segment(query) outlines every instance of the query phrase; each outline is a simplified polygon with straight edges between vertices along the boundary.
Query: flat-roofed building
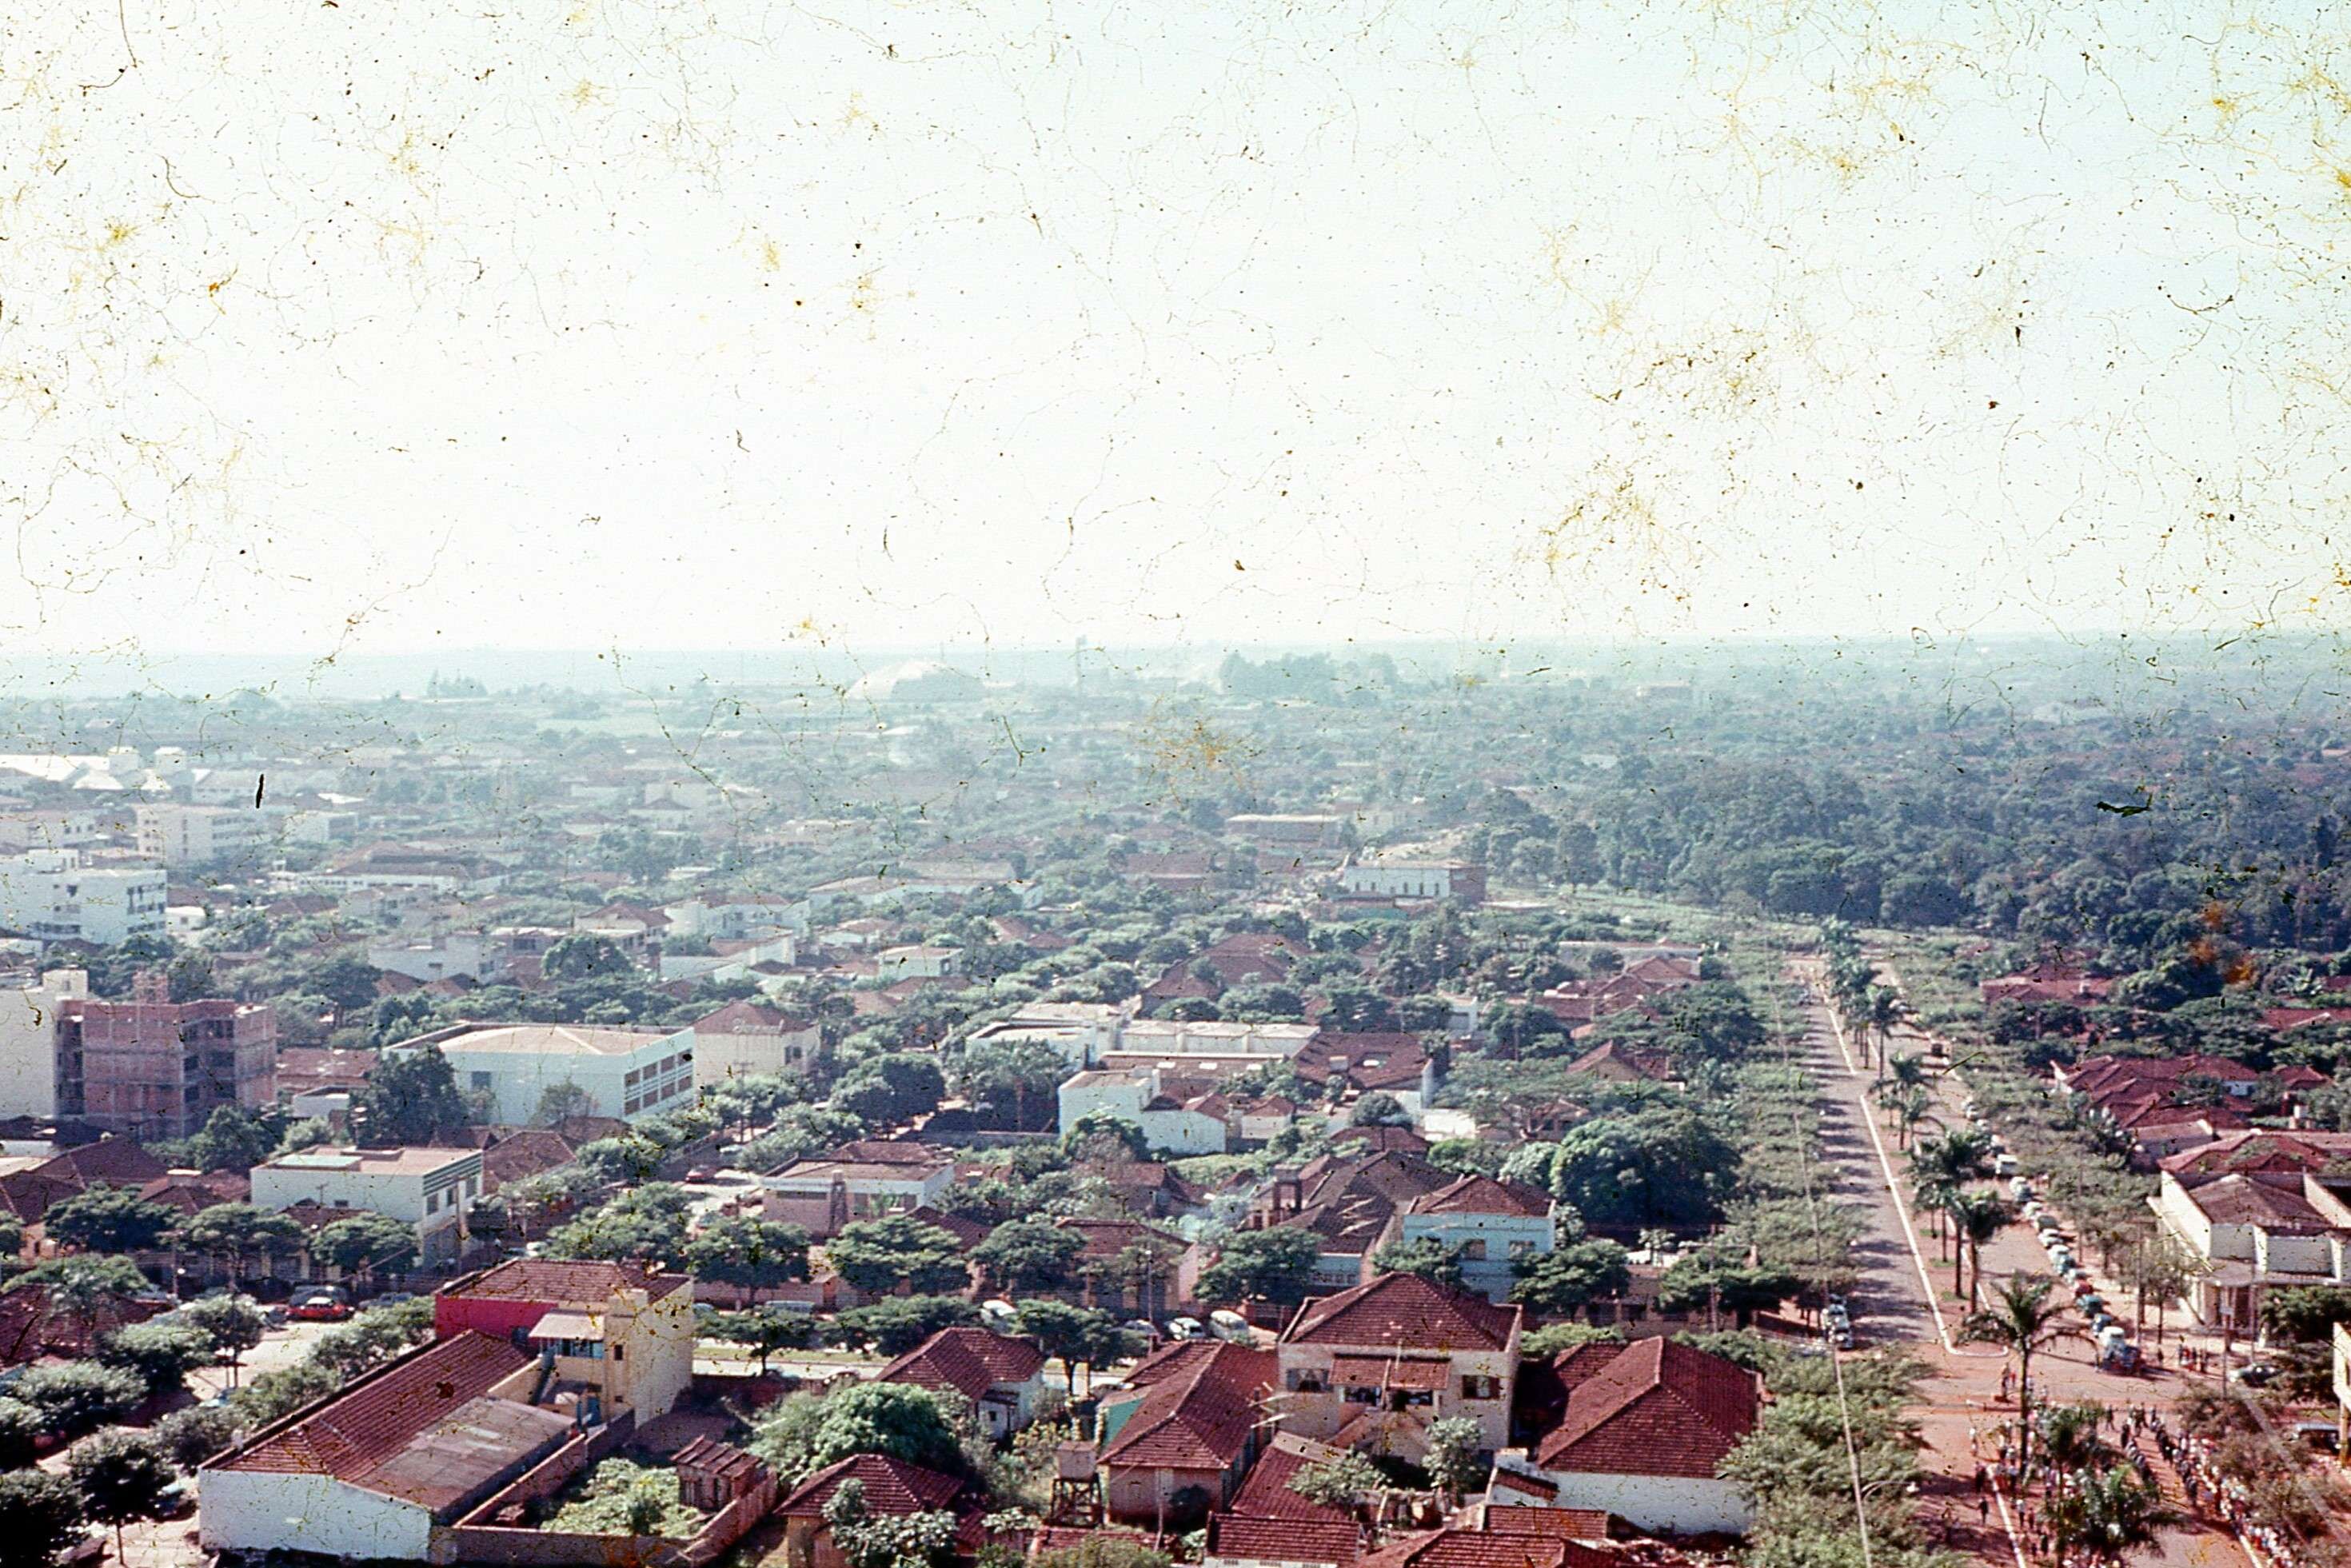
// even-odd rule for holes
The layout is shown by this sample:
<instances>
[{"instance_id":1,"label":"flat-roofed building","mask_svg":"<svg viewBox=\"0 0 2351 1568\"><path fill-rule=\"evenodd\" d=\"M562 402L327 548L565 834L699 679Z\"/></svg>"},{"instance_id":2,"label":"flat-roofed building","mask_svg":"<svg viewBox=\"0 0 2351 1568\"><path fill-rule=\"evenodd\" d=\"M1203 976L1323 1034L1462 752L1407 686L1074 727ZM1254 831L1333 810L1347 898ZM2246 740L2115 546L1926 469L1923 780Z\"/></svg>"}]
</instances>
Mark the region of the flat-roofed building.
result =
<instances>
[{"instance_id":1,"label":"flat-roofed building","mask_svg":"<svg viewBox=\"0 0 2351 1568\"><path fill-rule=\"evenodd\" d=\"M632 1119L677 1109L691 1102L695 1092L694 1030L530 1023L465 1023L385 1048L393 1054L436 1045L452 1066L458 1091L489 1096L488 1121L517 1125L533 1124L547 1091L560 1084L577 1086L589 1099L585 1114Z\"/></svg>"},{"instance_id":2,"label":"flat-roofed building","mask_svg":"<svg viewBox=\"0 0 2351 1568\"><path fill-rule=\"evenodd\" d=\"M286 1210L308 1202L326 1209L370 1210L416 1228L423 1266L431 1268L455 1260L463 1250L471 1203L484 1193L482 1153L471 1148L412 1146L394 1148L313 1148L285 1155L251 1169L251 1203L263 1209Z\"/></svg>"}]
</instances>

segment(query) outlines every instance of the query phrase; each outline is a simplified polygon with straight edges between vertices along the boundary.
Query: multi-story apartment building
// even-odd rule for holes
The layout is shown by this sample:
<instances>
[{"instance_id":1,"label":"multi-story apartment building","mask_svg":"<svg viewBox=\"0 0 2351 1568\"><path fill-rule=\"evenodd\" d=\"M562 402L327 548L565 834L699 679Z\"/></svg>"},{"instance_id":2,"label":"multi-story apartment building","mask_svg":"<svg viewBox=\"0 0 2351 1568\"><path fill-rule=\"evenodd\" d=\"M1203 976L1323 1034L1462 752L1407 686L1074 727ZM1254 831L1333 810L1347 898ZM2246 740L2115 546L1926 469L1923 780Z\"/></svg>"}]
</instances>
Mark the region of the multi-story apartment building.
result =
<instances>
[{"instance_id":1,"label":"multi-story apartment building","mask_svg":"<svg viewBox=\"0 0 2351 1568\"><path fill-rule=\"evenodd\" d=\"M87 975L78 969L45 971L37 986L0 993L0 1117L26 1117L37 1122L48 1122L58 1113L58 1024L66 1003L88 997Z\"/></svg>"},{"instance_id":2,"label":"multi-story apartment building","mask_svg":"<svg viewBox=\"0 0 2351 1568\"><path fill-rule=\"evenodd\" d=\"M195 869L251 862L260 855L270 839L269 821L251 806L204 806L162 804L140 807L137 811L137 833L140 854L172 869Z\"/></svg>"},{"instance_id":3,"label":"multi-story apartment building","mask_svg":"<svg viewBox=\"0 0 2351 1568\"><path fill-rule=\"evenodd\" d=\"M275 1102L276 1019L270 1006L215 998L172 1004L163 975L152 972L138 976L131 1001L75 1000L63 1005L57 1043L58 1115L85 1121L96 1128L147 1139L186 1137L200 1130L214 1110L226 1104L263 1107Z\"/></svg>"},{"instance_id":4,"label":"multi-story apartment building","mask_svg":"<svg viewBox=\"0 0 2351 1568\"><path fill-rule=\"evenodd\" d=\"M45 942L78 941L102 946L117 945L135 937L162 937L166 930L166 874L160 866L95 867L83 864L79 852L62 850L37 850L0 860L0 925Z\"/></svg>"}]
</instances>

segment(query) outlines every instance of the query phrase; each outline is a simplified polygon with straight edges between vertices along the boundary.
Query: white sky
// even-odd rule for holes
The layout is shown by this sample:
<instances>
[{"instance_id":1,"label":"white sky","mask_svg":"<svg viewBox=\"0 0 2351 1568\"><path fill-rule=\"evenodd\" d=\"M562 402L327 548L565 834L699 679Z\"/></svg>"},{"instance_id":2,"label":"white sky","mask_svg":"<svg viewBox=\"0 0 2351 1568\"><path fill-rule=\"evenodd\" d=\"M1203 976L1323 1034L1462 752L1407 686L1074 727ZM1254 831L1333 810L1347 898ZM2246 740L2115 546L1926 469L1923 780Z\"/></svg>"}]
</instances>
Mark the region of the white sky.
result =
<instances>
[{"instance_id":1,"label":"white sky","mask_svg":"<svg viewBox=\"0 0 2351 1568\"><path fill-rule=\"evenodd\" d=\"M0 644L20 651L532 648L1384 640L2335 625L2345 617L2346 380L2351 373L2351 47L2343 9L2125 4L1738 5L815 4L292 0L281 5L51 2L0 38L0 517L18 565L0 585Z\"/></svg>"}]
</instances>

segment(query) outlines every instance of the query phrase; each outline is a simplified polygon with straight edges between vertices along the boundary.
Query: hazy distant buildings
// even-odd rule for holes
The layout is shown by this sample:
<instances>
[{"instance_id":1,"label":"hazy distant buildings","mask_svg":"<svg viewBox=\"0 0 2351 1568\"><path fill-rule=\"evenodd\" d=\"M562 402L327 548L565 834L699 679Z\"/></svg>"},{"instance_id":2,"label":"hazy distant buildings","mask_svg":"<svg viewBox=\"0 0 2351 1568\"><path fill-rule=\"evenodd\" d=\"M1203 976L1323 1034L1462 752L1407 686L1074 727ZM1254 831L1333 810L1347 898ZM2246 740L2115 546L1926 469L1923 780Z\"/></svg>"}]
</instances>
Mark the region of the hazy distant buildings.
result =
<instances>
[{"instance_id":1,"label":"hazy distant buildings","mask_svg":"<svg viewBox=\"0 0 2351 1568\"><path fill-rule=\"evenodd\" d=\"M1468 903L1482 902L1487 890L1484 867L1458 860L1384 859L1355 860L1343 866L1337 875L1343 896L1378 899L1458 900Z\"/></svg>"},{"instance_id":2,"label":"hazy distant buildings","mask_svg":"<svg viewBox=\"0 0 2351 1568\"><path fill-rule=\"evenodd\" d=\"M249 804L243 806L201 806L169 804L140 806L136 813L139 853L171 869L202 869L249 863L257 859L270 841L269 821Z\"/></svg>"},{"instance_id":3,"label":"hazy distant buildings","mask_svg":"<svg viewBox=\"0 0 2351 1568\"><path fill-rule=\"evenodd\" d=\"M85 865L77 851L36 850L0 860L0 926L46 942L78 941L103 946L120 944L135 936L162 937L166 928L166 873L155 866L95 867Z\"/></svg>"}]
</instances>

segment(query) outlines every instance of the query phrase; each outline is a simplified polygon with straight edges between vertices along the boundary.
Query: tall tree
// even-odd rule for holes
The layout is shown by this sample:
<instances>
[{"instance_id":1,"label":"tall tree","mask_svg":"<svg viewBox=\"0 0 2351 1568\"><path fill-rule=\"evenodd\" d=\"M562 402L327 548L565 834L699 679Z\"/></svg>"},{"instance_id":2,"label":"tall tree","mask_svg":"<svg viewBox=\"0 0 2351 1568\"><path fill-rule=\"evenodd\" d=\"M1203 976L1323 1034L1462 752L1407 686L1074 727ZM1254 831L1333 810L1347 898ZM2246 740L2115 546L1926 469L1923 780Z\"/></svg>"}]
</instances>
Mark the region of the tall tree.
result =
<instances>
[{"instance_id":1,"label":"tall tree","mask_svg":"<svg viewBox=\"0 0 2351 1568\"><path fill-rule=\"evenodd\" d=\"M2018 1453L2021 1460L2029 1451L2031 1370L2033 1357L2055 1340L2074 1333L2066 1320L2071 1304L2052 1299L2052 1281L2018 1273L1999 1288L1983 1309L1967 1318L1964 1330L1969 1338L2001 1345L2018 1361Z\"/></svg>"},{"instance_id":2,"label":"tall tree","mask_svg":"<svg viewBox=\"0 0 2351 1568\"><path fill-rule=\"evenodd\" d=\"M437 1045L380 1056L364 1086L354 1095L351 1112L355 1133L374 1145L430 1145L439 1137L458 1132L469 1124L470 1112L455 1082L454 1071Z\"/></svg>"},{"instance_id":3,"label":"tall tree","mask_svg":"<svg viewBox=\"0 0 2351 1568\"><path fill-rule=\"evenodd\" d=\"M66 1457L66 1470L78 1492L89 1519L114 1528L117 1562L123 1561L122 1531L125 1524L162 1517L166 1502L166 1490L179 1477L158 1442L150 1434L118 1430L94 1435L77 1445Z\"/></svg>"}]
</instances>

